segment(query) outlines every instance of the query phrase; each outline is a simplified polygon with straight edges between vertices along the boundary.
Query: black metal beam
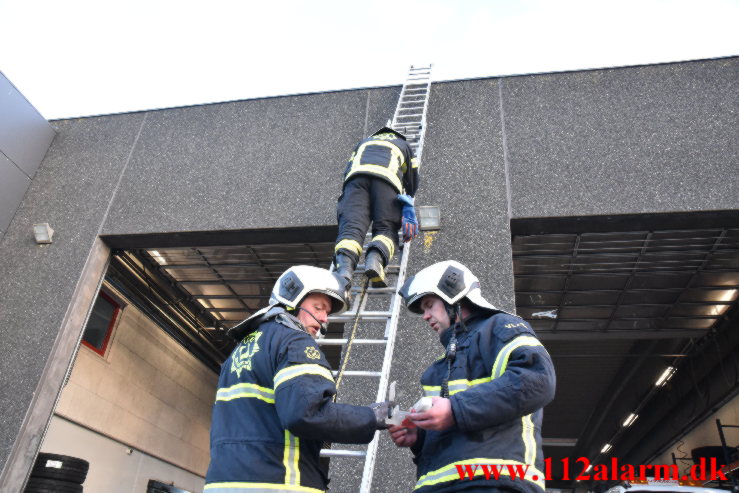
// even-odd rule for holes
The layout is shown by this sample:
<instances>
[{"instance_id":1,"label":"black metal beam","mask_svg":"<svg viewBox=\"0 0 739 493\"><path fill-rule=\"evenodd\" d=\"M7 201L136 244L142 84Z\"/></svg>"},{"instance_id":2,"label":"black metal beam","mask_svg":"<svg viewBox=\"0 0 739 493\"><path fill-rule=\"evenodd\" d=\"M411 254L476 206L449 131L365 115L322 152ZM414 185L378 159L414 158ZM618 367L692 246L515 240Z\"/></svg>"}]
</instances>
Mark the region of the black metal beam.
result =
<instances>
[{"instance_id":1,"label":"black metal beam","mask_svg":"<svg viewBox=\"0 0 739 493\"><path fill-rule=\"evenodd\" d=\"M539 339L545 341L597 341L622 340L626 339L631 340L677 339L683 339L695 337L700 337L706 334L710 329L667 329L663 330L638 330L620 331L610 330L605 332L601 331L564 331L550 332L542 330L535 330Z\"/></svg>"},{"instance_id":2,"label":"black metal beam","mask_svg":"<svg viewBox=\"0 0 739 493\"><path fill-rule=\"evenodd\" d=\"M739 210L719 210L714 211L663 213L654 213L588 216L572 216L541 218L511 218L511 236L547 234L561 234L627 232L702 229L714 229L735 228L739 227Z\"/></svg>"},{"instance_id":3,"label":"black metal beam","mask_svg":"<svg viewBox=\"0 0 739 493\"><path fill-rule=\"evenodd\" d=\"M106 235L100 236L111 249L142 249L221 246L247 245L260 245L294 243L329 243L334 242L337 234L337 225L323 225L319 226L265 229L206 231L159 233L152 233L121 235Z\"/></svg>"}]
</instances>

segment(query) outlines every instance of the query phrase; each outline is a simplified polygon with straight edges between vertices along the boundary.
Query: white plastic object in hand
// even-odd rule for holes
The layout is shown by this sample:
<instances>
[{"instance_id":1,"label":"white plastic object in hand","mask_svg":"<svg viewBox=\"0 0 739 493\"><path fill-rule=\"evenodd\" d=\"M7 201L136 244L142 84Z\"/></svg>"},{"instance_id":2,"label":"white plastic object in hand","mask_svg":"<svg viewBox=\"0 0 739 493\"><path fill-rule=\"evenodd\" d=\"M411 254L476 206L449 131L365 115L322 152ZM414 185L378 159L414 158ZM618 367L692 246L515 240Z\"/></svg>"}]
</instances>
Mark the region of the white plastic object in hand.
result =
<instances>
[{"instance_id":1,"label":"white plastic object in hand","mask_svg":"<svg viewBox=\"0 0 739 493\"><path fill-rule=\"evenodd\" d=\"M422 397L413 405L411 409L416 413L425 412L431 409L433 405L432 397Z\"/></svg>"},{"instance_id":2,"label":"white plastic object in hand","mask_svg":"<svg viewBox=\"0 0 739 493\"><path fill-rule=\"evenodd\" d=\"M405 411L400 411L399 406L395 406L392 412L392 417L386 418L385 423L392 426L397 426L402 423L409 413Z\"/></svg>"}]
</instances>

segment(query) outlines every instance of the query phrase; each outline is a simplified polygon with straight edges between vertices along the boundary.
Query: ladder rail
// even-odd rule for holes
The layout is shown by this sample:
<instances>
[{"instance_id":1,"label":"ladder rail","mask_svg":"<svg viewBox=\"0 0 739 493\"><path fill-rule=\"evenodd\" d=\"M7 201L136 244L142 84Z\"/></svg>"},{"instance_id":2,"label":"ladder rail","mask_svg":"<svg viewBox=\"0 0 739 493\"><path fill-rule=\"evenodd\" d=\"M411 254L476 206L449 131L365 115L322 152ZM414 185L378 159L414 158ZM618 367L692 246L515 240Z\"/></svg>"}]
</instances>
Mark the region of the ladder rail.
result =
<instances>
[{"instance_id":1,"label":"ladder rail","mask_svg":"<svg viewBox=\"0 0 739 493\"><path fill-rule=\"evenodd\" d=\"M409 258L411 242L404 244L403 251L396 283L397 288L392 297L391 315L386 324L385 333L385 339L387 340L376 401L384 401L387 393L400 312L401 298L398 292L405 280ZM380 433L379 430L368 446L360 489L360 493L370 493L374 472ZM430 89L430 77L432 65L428 66L425 84L423 111L419 116L414 113L413 117L421 116L420 124L418 132L420 136L418 144L415 149L415 156L420 164L423 147L423 142ZM399 118L409 118L401 115L402 107L404 101L403 97L407 86L416 86L418 79L414 77L412 82L406 81L401 92L393 119L393 126L397 125ZM406 126L411 126L414 122L405 122ZM411 66L410 80L414 70Z\"/></svg>"},{"instance_id":2,"label":"ladder rail","mask_svg":"<svg viewBox=\"0 0 739 493\"><path fill-rule=\"evenodd\" d=\"M376 401L379 402L385 399L389 383L390 371L394 349L400 311L401 299L400 295L396 292L393 297L391 310L392 314L386 325L385 336L387 341ZM368 446L360 489L360 493L369 493L371 490L371 485L373 477L380 432L376 431L375 436ZM404 245L402 258L398 278L397 285L399 290L401 286L401 282L404 282L410 250L410 242Z\"/></svg>"}]
</instances>

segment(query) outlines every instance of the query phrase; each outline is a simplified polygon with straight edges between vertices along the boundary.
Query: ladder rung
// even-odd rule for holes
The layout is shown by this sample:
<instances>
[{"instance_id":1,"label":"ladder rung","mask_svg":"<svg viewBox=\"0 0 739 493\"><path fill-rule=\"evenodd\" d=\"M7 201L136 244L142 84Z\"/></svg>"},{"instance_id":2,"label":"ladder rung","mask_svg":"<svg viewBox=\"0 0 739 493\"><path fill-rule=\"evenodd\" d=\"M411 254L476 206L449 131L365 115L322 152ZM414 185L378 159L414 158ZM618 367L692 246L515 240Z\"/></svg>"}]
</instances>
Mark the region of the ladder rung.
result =
<instances>
[{"instance_id":1,"label":"ladder rung","mask_svg":"<svg viewBox=\"0 0 739 493\"><path fill-rule=\"evenodd\" d=\"M348 339L317 339L316 341L319 345L326 346L330 346L343 345L348 343ZM380 345L388 343L386 339L354 339L352 344L361 344Z\"/></svg>"},{"instance_id":2,"label":"ladder rung","mask_svg":"<svg viewBox=\"0 0 739 493\"><path fill-rule=\"evenodd\" d=\"M397 264L390 264L390 265L384 267L385 272L389 272L396 271L401 267ZM363 264L358 264L355 270L355 272L359 273L360 272L364 272L365 268L364 264L362 263Z\"/></svg>"},{"instance_id":3,"label":"ladder rung","mask_svg":"<svg viewBox=\"0 0 739 493\"><path fill-rule=\"evenodd\" d=\"M364 320L381 321L391 317L391 312L387 311L366 311L364 312L360 312L359 316L360 320ZM329 317L329 322L349 322L353 321L357 314L356 312L345 312L344 314Z\"/></svg>"},{"instance_id":4,"label":"ladder rung","mask_svg":"<svg viewBox=\"0 0 739 493\"><path fill-rule=\"evenodd\" d=\"M331 449L321 449L320 454L321 457L353 457L362 458L366 456L366 451L345 450Z\"/></svg>"},{"instance_id":5,"label":"ladder rung","mask_svg":"<svg viewBox=\"0 0 739 493\"><path fill-rule=\"evenodd\" d=\"M418 117L423 115L423 113L416 113L418 114L402 115L398 115L398 118L407 118Z\"/></svg>"},{"instance_id":6,"label":"ladder rung","mask_svg":"<svg viewBox=\"0 0 739 493\"><path fill-rule=\"evenodd\" d=\"M344 371L343 374L345 376L357 376L376 377L380 377L382 372L376 371ZM333 376L337 376L339 371L332 371Z\"/></svg>"},{"instance_id":7,"label":"ladder rung","mask_svg":"<svg viewBox=\"0 0 739 493\"><path fill-rule=\"evenodd\" d=\"M392 294L396 292L396 286L389 286L391 287L377 288L368 287L367 294ZM357 286L352 288L351 291L352 293L357 294L361 291L361 288Z\"/></svg>"}]
</instances>

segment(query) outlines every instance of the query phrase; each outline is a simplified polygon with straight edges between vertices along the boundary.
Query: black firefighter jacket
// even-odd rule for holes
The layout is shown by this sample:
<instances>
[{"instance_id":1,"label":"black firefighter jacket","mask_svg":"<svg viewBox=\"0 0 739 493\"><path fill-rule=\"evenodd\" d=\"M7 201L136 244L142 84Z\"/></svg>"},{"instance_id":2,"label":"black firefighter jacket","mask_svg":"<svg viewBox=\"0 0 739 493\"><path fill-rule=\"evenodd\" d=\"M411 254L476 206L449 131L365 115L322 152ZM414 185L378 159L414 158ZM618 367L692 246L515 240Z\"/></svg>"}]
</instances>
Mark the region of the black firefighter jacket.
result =
<instances>
[{"instance_id":1,"label":"black firefighter jacket","mask_svg":"<svg viewBox=\"0 0 739 493\"><path fill-rule=\"evenodd\" d=\"M336 390L330 367L314 340L302 328L298 320L279 306L269 311L260 324L240 342L222 366L212 416L211 439L211 460L206 477L205 493L271 491L313 493L323 492L327 487L327 477L319 465L319 452L323 442L368 443L374 437L376 417L370 408L333 403L332 398Z\"/></svg>"},{"instance_id":2,"label":"black firefighter jacket","mask_svg":"<svg viewBox=\"0 0 739 493\"><path fill-rule=\"evenodd\" d=\"M371 136L359 142L347 163L344 174L345 183L356 175L367 175L380 177L392 184L398 193L414 196L418 188L419 178L418 160L414 158L412 149L406 140L393 133L389 132Z\"/></svg>"},{"instance_id":3,"label":"black firefighter jacket","mask_svg":"<svg viewBox=\"0 0 739 493\"><path fill-rule=\"evenodd\" d=\"M542 408L554 398L555 374L550 357L530 326L519 317L502 312L493 315L482 311L468 318L465 332L458 323L442 334L441 341L446 348L453 330L457 330L458 348L452 366L448 385L449 395L456 424L443 431L419 430L418 440L412 448L417 466L417 481L415 492L458 491L475 484L479 487L504 487L527 493L541 493L544 489L544 474L541 441ZM421 379L425 395L440 396L442 381L448 374L447 353L425 371ZM495 481L491 466L498 471L499 479ZM491 478L486 479L486 468ZM460 479L461 472L466 479Z\"/></svg>"}]
</instances>

